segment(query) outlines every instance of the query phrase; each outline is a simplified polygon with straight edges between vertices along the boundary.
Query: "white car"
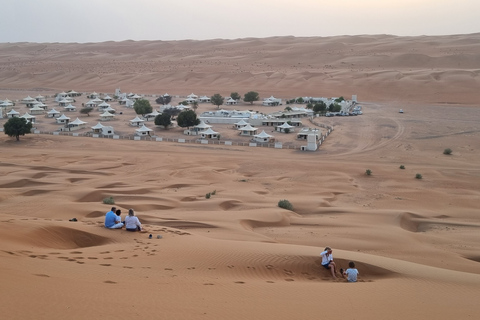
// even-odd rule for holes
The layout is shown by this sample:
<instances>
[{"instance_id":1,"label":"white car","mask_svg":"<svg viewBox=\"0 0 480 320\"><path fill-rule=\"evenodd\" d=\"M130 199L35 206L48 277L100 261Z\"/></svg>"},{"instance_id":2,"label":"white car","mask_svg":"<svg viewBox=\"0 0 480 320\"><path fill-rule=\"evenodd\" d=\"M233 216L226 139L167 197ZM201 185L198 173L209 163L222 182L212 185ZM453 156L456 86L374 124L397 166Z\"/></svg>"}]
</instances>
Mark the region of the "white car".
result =
<instances>
[{"instance_id":1,"label":"white car","mask_svg":"<svg viewBox=\"0 0 480 320\"><path fill-rule=\"evenodd\" d=\"M403 109L401 109L400 108L399 113L404 113Z\"/></svg>"}]
</instances>

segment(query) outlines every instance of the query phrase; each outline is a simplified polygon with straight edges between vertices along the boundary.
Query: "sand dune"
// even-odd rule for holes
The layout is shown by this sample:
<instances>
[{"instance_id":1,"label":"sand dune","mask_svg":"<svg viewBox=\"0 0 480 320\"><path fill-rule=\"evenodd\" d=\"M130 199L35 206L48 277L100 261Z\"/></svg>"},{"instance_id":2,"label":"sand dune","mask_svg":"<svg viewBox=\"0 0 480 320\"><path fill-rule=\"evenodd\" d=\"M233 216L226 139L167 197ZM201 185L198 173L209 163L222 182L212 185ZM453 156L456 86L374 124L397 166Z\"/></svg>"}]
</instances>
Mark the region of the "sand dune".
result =
<instances>
[{"instance_id":1,"label":"sand dune","mask_svg":"<svg viewBox=\"0 0 480 320\"><path fill-rule=\"evenodd\" d=\"M31 89L39 87L54 90L67 90L65 84L76 84L76 91L104 91L111 92L117 87L144 93L165 93L183 95L191 90L211 95L216 92L227 95L233 91L244 92L254 90L266 97L272 94L286 98L296 95L319 96L324 95L335 96L356 94L364 100L384 101L393 98L402 101L412 100L429 102L472 103L476 102L467 92L473 92L479 85L479 34L419 37L399 37L384 35L304 38L286 37L276 37L261 39L216 40L202 41L132 41L78 44L74 43L63 44L9 43L0 44L0 89Z\"/></svg>"},{"instance_id":2,"label":"sand dune","mask_svg":"<svg viewBox=\"0 0 480 320\"><path fill-rule=\"evenodd\" d=\"M14 100L66 90L112 92L114 88L146 94L169 93L173 95L228 93L256 90L263 96L329 96L358 94L364 112L363 116L320 118L321 122L336 128L316 153L303 153L298 150L102 139L46 135L27 135L18 142L4 135L0 136L0 221L4 230L0 233L3 315L10 319L134 319L314 319L331 317L365 319L477 319L480 312L477 301L480 290L478 200L480 196L478 152L480 148L479 112L476 104L479 73L478 34L434 37L403 37L373 35L320 38L275 37L263 39L192 41L133 41L77 44L0 43L0 95ZM124 214L133 207L148 233L134 233L103 228L104 215L111 207L101 201L110 195ZM361 274L357 284L333 279L321 265L319 254L325 246L333 246L336 263L344 269L354 259ZM113 123L117 131L127 134L133 111L125 109ZM178 137L182 130L154 128L157 136ZM269 108L244 103L241 108L270 112L285 107ZM37 126L51 132L57 125L42 117ZM278 207L278 200L287 199L293 204L293 212ZM237 132L224 125L221 136L234 137ZM97 114L83 118L93 125ZM452 155L443 155L445 147L453 149ZM201 104L199 112L214 108ZM292 143L283 136L281 142Z\"/></svg>"}]
</instances>

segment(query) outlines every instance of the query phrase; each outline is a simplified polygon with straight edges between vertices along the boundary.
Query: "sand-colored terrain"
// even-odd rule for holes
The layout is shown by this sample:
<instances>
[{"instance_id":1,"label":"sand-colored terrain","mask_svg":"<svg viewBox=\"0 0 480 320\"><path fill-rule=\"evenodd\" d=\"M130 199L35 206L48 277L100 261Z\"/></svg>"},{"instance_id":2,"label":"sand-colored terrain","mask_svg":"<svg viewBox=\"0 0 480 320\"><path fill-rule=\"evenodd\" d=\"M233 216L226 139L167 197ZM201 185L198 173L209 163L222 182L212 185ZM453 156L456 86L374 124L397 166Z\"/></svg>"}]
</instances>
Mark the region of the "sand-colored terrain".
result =
<instances>
[{"instance_id":1,"label":"sand-colored terrain","mask_svg":"<svg viewBox=\"0 0 480 320\"><path fill-rule=\"evenodd\" d=\"M317 152L247 147L119 140L31 134L16 140L0 134L0 221L2 226L0 255L2 314L6 319L278 319L477 319L480 314L480 228L479 209L480 187L480 116L477 105L479 61L478 35L453 36L404 38L388 36L368 36L325 38L288 38L163 42L131 42L91 44L0 44L0 95L11 100L70 89L111 93L116 88L146 94L165 93L180 95L259 91L263 97L273 94L281 97L358 95L364 111L363 116L324 118L320 120L336 128ZM101 201L111 195L124 213L134 207L148 234L103 229L103 217L110 207ZM354 259L360 272L359 282L354 284L334 279L321 267L319 254L325 246L333 247L335 260L343 268ZM289 199L295 211L287 211L276 206L280 199ZM115 120L119 126L131 116L126 113L124 119ZM453 149L452 155L443 155L445 147ZM264 110L257 102L252 108ZM208 200L204 195L216 191Z\"/></svg>"}]
</instances>

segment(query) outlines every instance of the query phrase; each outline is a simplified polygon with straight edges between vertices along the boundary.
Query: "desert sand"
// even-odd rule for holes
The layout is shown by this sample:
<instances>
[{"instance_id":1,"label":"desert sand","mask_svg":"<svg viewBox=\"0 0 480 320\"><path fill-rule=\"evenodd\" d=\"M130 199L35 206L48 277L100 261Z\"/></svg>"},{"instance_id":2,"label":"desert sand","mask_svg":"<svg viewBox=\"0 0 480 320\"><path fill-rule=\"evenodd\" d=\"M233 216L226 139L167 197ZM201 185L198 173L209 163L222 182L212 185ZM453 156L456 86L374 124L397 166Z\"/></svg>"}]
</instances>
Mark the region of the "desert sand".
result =
<instances>
[{"instance_id":1,"label":"desert sand","mask_svg":"<svg viewBox=\"0 0 480 320\"><path fill-rule=\"evenodd\" d=\"M336 128L317 152L301 152L297 150L103 139L29 134L19 140L0 134L0 219L2 227L0 255L2 314L6 319L319 319L477 319L480 314L480 233L479 206L480 188L478 86L480 73L478 34L431 37L352 36L325 38L278 38L199 41L42 44L20 43L0 44L0 99L20 100L28 95L49 94L71 89L82 92L112 92L116 88L143 94L204 95L242 93L255 89L262 97L335 96L357 94L364 111L363 116L324 118L318 120ZM101 201L111 195L124 214L133 207L148 232L144 234L103 228L103 217L110 207ZM343 269L353 259L361 275L357 284L333 279L321 265L319 255L325 246L332 246L334 259ZM283 210L276 205L284 198L293 203L293 211ZM275 110L256 102L251 108L265 112ZM446 147L453 150L451 155L442 154ZM215 106L200 105L200 112ZM118 124L131 118L129 113ZM204 195L216 191L208 200Z\"/></svg>"}]
</instances>

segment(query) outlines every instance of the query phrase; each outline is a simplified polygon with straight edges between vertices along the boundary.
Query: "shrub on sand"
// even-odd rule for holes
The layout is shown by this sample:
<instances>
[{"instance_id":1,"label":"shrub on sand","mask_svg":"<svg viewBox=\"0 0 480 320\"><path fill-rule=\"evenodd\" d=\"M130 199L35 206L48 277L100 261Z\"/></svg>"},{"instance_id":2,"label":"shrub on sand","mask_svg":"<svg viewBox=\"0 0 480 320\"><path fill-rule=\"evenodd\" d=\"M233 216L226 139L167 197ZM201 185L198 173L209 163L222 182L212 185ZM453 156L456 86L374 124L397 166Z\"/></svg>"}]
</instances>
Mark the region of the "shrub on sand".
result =
<instances>
[{"instance_id":1,"label":"shrub on sand","mask_svg":"<svg viewBox=\"0 0 480 320\"><path fill-rule=\"evenodd\" d=\"M444 149L444 150L443 154L447 155L451 155L452 151L452 149L448 148Z\"/></svg>"},{"instance_id":2,"label":"shrub on sand","mask_svg":"<svg viewBox=\"0 0 480 320\"><path fill-rule=\"evenodd\" d=\"M366 175L370 176L372 173L373 172L369 169L367 169L365 173Z\"/></svg>"},{"instance_id":3,"label":"shrub on sand","mask_svg":"<svg viewBox=\"0 0 480 320\"><path fill-rule=\"evenodd\" d=\"M280 200L278 203L278 207L288 210L293 211L293 206L289 201L284 199L285 200Z\"/></svg>"},{"instance_id":4,"label":"shrub on sand","mask_svg":"<svg viewBox=\"0 0 480 320\"><path fill-rule=\"evenodd\" d=\"M415 177L417 179L422 179L422 175L418 173L417 173Z\"/></svg>"},{"instance_id":5,"label":"shrub on sand","mask_svg":"<svg viewBox=\"0 0 480 320\"><path fill-rule=\"evenodd\" d=\"M103 201L104 204L115 204L114 198L111 195L110 197L104 198Z\"/></svg>"}]
</instances>

